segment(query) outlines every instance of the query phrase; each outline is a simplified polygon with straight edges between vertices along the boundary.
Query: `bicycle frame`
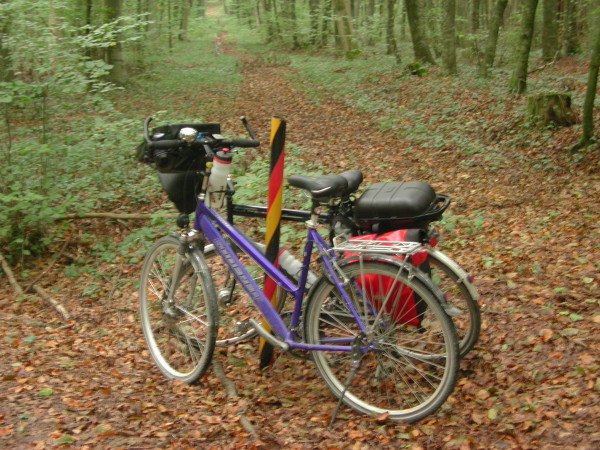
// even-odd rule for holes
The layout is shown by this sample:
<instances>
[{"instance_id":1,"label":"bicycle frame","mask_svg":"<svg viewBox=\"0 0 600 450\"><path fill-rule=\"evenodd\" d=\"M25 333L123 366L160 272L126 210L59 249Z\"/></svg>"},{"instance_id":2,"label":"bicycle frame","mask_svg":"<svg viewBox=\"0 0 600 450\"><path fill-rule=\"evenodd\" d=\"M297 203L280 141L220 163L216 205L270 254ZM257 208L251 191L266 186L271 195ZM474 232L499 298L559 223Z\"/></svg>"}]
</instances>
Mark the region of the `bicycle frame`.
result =
<instances>
[{"instance_id":1,"label":"bicycle frame","mask_svg":"<svg viewBox=\"0 0 600 450\"><path fill-rule=\"evenodd\" d=\"M206 205L203 201L199 200L197 204L194 225L194 229L202 231L209 242L213 244L217 252L222 258L234 276L251 298L271 327L289 348L308 350L341 351L353 351L352 345L316 345L297 341L296 329L299 325L309 265L312 253L315 246L322 258L322 263L352 314L362 332L366 332L366 328L358 313L354 307L344 288L344 282L339 277L334 268L335 263L331 248L316 230L316 224L309 223L306 242L304 248L302 269L297 286L292 282L250 242L233 226L217 212ZM279 314L269 301L245 268L223 235L228 236L242 251L253 259L261 269L281 287L292 295L294 303L290 325L289 329ZM350 338L345 341L351 343ZM338 340L334 342L344 343Z\"/></svg>"}]
</instances>

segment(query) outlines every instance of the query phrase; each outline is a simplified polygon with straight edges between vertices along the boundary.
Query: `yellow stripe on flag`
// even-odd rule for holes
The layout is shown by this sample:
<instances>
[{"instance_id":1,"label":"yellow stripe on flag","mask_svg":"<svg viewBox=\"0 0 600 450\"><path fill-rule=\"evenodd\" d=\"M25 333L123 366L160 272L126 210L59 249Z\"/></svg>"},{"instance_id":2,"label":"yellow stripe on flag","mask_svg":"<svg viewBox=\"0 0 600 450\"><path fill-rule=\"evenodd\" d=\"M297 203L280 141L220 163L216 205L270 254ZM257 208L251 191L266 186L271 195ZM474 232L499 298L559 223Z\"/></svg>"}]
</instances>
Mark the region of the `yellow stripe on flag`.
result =
<instances>
[{"instance_id":1,"label":"yellow stripe on flag","mask_svg":"<svg viewBox=\"0 0 600 450\"><path fill-rule=\"evenodd\" d=\"M280 188L277 193L273 202L272 207L268 210L266 218L266 237L265 241L267 245L271 240L276 230L282 214L281 212L282 198L282 189Z\"/></svg>"}]
</instances>

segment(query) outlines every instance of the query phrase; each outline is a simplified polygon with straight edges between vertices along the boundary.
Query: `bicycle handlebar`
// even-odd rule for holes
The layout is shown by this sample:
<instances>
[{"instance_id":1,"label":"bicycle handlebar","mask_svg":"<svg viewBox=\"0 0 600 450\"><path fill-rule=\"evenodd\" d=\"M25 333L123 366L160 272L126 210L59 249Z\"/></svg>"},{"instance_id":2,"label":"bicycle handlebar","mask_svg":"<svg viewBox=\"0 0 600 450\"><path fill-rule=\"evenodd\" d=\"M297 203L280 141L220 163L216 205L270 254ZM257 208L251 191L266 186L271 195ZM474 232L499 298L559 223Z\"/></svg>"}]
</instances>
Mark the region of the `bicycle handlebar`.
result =
<instances>
[{"instance_id":1,"label":"bicycle handlebar","mask_svg":"<svg viewBox=\"0 0 600 450\"><path fill-rule=\"evenodd\" d=\"M260 141L253 139L225 139L218 141L220 145L225 146L245 148L251 148L260 146Z\"/></svg>"},{"instance_id":2,"label":"bicycle handlebar","mask_svg":"<svg viewBox=\"0 0 600 450\"><path fill-rule=\"evenodd\" d=\"M211 148L224 147L230 147L251 148L260 146L260 141L256 140L254 134L250 128L244 116L242 120L250 134L252 139L222 139L213 137L209 139L200 139L196 142L195 142L190 145L207 145ZM169 149L177 147L186 142L178 139L166 140L152 141L149 131L149 124L154 119L150 116L144 120L144 139L150 149Z\"/></svg>"},{"instance_id":3,"label":"bicycle handlebar","mask_svg":"<svg viewBox=\"0 0 600 450\"><path fill-rule=\"evenodd\" d=\"M177 147L182 143L185 141L179 140L161 140L159 141L152 141L148 142L148 147L151 149L171 149Z\"/></svg>"},{"instance_id":4,"label":"bicycle handlebar","mask_svg":"<svg viewBox=\"0 0 600 450\"><path fill-rule=\"evenodd\" d=\"M244 148L257 147L261 144L258 140L244 139L216 139L212 140L202 139L191 144L191 146L208 145L213 148L218 147L237 147ZM182 140L162 140L158 141L150 141L148 144L149 148L154 149L171 149L187 143Z\"/></svg>"}]
</instances>

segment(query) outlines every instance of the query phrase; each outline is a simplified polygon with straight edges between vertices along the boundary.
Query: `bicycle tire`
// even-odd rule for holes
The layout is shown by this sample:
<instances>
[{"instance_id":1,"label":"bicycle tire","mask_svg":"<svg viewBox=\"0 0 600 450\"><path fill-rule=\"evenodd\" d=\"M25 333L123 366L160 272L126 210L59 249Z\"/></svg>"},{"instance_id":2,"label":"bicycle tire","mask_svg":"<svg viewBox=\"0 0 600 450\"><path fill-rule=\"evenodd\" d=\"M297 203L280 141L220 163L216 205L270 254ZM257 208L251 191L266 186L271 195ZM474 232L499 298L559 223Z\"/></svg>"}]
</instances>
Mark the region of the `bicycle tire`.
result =
<instances>
[{"instance_id":1,"label":"bicycle tire","mask_svg":"<svg viewBox=\"0 0 600 450\"><path fill-rule=\"evenodd\" d=\"M431 279L441 290L444 294L445 301L457 309L458 313L452 315L458 339L460 358L464 357L477 343L481 328L481 315L478 301L479 297L476 289L470 281L465 271L455 262L442 252L428 247L428 261L431 271Z\"/></svg>"},{"instance_id":2,"label":"bicycle tire","mask_svg":"<svg viewBox=\"0 0 600 450\"><path fill-rule=\"evenodd\" d=\"M372 415L386 414L389 419L408 422L416 421L432 413L440 407L453 390L459 363L457 340L452 322L440 304L440 300L429 287L403 265L383 262L358 260L341 265L342 272L352 282L344 285L368 332L363 340L359 367L351 378L352 352L328 351L313 351L312 356L318 372L334 395L356 411ZM311 344L335 343L346 337L345 345L359 334L358 324L332 284L323 276L309 294L304 326L306 341ZM405 308L404 287L415 293L414 307L423 302L418 314L409 320L403 311L397 315L396 305ZM373 284L367 284L364 280L374 280Z\"/></svg>"},{"instance_id":3,"label":"bicycle tire","mask_svg":"<svg viewBox=\"0 0 600 450\"><path fill-rule=\"evenodd\" d=\"M180 242L178 236L169 235L156 241L146 254L142 268L139 291L139 311L143 333L151 356L158 368L167 378L180 380L189 384L195 384L209 367L214 351L218 327L218 313L215 290L202 254L196 250L186 252L179 276L175 280L173 274L176 257L180 247ZM167 301L169 290L173 290L173 300L172 304Z\"/></svg>"}]
</instances>

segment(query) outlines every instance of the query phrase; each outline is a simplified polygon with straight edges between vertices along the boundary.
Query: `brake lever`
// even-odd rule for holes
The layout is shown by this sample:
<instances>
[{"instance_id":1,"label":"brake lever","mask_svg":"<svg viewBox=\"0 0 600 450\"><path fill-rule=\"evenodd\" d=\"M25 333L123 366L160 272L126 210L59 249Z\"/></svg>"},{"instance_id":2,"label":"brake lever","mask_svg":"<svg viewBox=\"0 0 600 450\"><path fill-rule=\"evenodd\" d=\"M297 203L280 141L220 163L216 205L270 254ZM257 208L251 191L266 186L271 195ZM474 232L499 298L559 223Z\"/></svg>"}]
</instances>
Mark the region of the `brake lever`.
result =
<instances>
[{"instance_id":1,"label":"brake lever","mask_svg":"<svg viewBox=\"0 0 600 450\"><path fill-rule=\"evenodd\" d=\"M246 117L247 116L241 116L240 119L245 127L251 139L256 140L257 140L255 135Z\"/></svg>"}]
</instances>

